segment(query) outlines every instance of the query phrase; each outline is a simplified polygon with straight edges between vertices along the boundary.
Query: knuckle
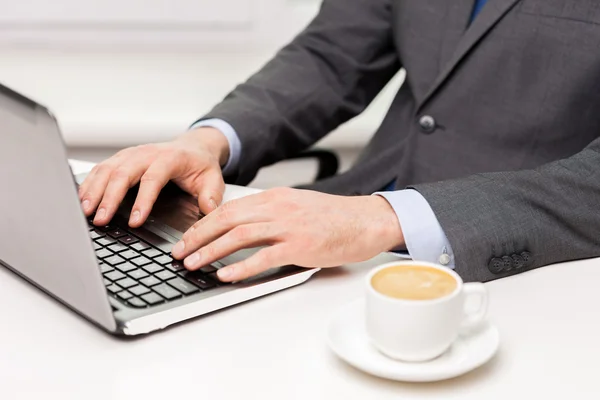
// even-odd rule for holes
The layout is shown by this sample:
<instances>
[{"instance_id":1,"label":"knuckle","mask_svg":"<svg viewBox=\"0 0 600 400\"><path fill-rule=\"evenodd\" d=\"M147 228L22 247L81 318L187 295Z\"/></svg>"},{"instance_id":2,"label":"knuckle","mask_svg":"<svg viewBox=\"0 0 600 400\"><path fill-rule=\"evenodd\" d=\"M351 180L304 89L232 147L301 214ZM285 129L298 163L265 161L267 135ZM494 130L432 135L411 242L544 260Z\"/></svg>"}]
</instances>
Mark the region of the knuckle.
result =
<instances>
[{"instance_id":1,"label":"knuckle","mask_svg":"<svg viewBox=\"0 0 600 400\"><path fill-rule=\"evenodd\" d=\"M142 144L140 145L139 145L134 148L137 152L144 153L154 153L156 150L156 145L154 144Z\"/></svg>"},{"instance_id":2,"label":"knuckle","mask_svg":"<svg viewBox=\"0 0 600 400\"><path fill-rule=\"evenodd\" d=\"M120 166L111 171L111 179L118 180L129 180L129 173L125 167Z\"/></svg>"},{"instance_id":3,"label":"knuckle","mask_svg":"<svg viewBox=\"0 0 600 400\"><path fill-rule=\"evenodd\" d=\"M234 228L231 233L232 236L235 241L245 241L251 238L251 229L246 226L239 226L235 228Z\"/></svg>"},{"instance_id":4,"label":"knuckle","mask_svg":"<svg viewBox=\"0 0 600 400\"><path fill-rule=\"evenodd\" d=\"M146 172L145 175L144 173L140 179L140 182L145 184L150 183L154 183L158 181L158 177L155 174Z\"/></svg>"},{"instance_id":5,"label":"knuckle","mask_svg":"<svg viewBox=\"0 0 600 400\"><path fill-rule=\"evenodd\" d=\"M291 195L292 192L293 194L293 189L292 189L288 187L278 187L270 190L272 196L277 197L287 197Z\"/></svg>"},{"instance_id":6,"label":"knuckle","mask_svg":"<svg viewBox=\"0 0 600 400\"><path fill-rule=\"evenodd\" d=\"M104 163L97 164L93 169L94 172L99 175L110 173L112 169L106 162L102 162Z\"/></svg>"},{"instance_id":7,"label":"knuckle","mask_svg":"<svg viewBox=\"0 0 600 400\"><path fill-rule=\"evenodd\" d=\"M261 251L254 265L258 267L258 266L263 265L271 265L274 259L274 250L271 248Z\"/></svg>"},{"instance_id":8,"label":"knuckle","mask_svg":"<svg viewBox=\"0 0 600 400\"><path fill-rule=\"evenodd\" d=\"M185 153L185 150L181 148L172 146L168 146L163 149L161 153L161 156L168 160L170 160L174 161L184 157Z\"/></svg>"},{"instance_id":9,"label":"knuckle","mask_svg":"<svg viewBox=\"0 0 600 400\"><path fill-rule=\"evenodd\" d=\"M211 260L215 260L219 258L218 251L217 247L215 245L211 244L211 245L206 246L203 251L205 257Z\"/></svg>"},{"instance_id":10,"label":"knuckle","mask_svg":"<svg viewBox=\"0 0 600 400\"><path fill-rule=\"evenodd\" d=\"M220 207L217 215L216 216L219 222L222 223L227 223L231 220L233 219L235 212L235 203L229 202Z\"/></svg>"}]
</instances>

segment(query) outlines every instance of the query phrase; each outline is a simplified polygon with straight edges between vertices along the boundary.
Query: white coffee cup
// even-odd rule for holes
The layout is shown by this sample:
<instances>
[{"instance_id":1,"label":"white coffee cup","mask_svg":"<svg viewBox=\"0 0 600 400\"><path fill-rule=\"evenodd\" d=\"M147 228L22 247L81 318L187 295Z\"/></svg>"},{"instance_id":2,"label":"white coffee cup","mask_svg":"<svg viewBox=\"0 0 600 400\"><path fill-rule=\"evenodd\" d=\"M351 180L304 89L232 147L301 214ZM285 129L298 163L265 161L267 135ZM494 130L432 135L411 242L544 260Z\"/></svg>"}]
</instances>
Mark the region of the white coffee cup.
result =
<instances>
[{"instance_id":1,"label":"white coffee cup","mask_svg":"<svg viewBox=\"0 0 600 400\"><path fill-rule=\"evenodd\" d=\"M371 271L366 278L366 329L373 345L386 356L400 361L417 362L431 360L443 354L456 339L460 332L471 330L481 325L486 316L488 300L487 292L482 283L464 283L458 274L448 268L435 264L418 261L405 261L384 264ZM410 300L387 296L377 291L372 284L373 277L382 270L398 266L434 268L444 272L456 280L456 288L450 294L430 300ZM475 295L479 300L477 309L467 311L465 306L467 298Z\"/></svg>"}]
</instances>

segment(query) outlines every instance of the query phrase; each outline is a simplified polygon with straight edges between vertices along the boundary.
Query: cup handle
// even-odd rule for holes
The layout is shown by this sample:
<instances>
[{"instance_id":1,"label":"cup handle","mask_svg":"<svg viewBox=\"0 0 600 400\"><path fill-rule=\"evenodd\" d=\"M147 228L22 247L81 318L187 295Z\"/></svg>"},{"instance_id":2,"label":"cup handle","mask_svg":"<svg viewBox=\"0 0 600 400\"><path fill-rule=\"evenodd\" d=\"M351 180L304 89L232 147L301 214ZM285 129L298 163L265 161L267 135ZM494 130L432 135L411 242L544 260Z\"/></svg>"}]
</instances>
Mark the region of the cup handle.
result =
<instances>
[{"instance_id":1,"label":"cup handle","mask_svg":"<svg viewBox=\"0 0 600 400\"><path fill-rule=\"evenodd\" d=\"M482 283L467 283L463 285L463 291L466 305L468 297L479 297L479 306L476 310L469 312L465 309L464 312L464 318L461 327L461 332L468 332L477 328L482 325L487 313L488 303L488 295L487 291Z\"/></svg>"}]
</instances>

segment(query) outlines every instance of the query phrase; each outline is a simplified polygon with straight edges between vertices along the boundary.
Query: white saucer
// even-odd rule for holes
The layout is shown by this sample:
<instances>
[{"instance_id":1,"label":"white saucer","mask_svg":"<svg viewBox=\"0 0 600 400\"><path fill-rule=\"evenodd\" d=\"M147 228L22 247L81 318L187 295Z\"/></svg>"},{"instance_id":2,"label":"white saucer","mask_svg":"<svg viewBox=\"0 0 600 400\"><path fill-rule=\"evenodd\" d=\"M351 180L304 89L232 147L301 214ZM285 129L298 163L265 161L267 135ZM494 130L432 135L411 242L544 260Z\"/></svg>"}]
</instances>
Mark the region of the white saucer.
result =
<instances>
[{"instance_id":1,"label":"white saucer","mask_svg":"<svg viewBox=\"0 0 600 400\"><path fill-rule=\"evenodd\" d=\"M328 343L331 349L342 359L351 365L363 371L376 376L393 380L415 382L429 382L453 378L466 373L484 364L493 357L499 346L499 333L495 327L487 323L479 329L468 336L460 336L446 353L431 361L419 363L412 363L396 361L385 356L372 346L366 332L365 321L364 299L359 299L343 307L331 320L328 331Z\"/></svg>"}]
</instances>

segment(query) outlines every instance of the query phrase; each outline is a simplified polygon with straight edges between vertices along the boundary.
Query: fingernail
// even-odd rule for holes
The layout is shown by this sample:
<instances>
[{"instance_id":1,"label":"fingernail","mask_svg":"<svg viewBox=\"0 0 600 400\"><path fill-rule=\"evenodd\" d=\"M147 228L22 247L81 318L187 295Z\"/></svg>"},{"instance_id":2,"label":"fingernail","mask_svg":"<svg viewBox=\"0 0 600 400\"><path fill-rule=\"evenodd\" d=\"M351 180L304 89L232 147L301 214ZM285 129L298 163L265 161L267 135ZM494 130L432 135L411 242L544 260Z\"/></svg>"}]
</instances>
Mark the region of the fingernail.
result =
<instances>
[{"instance_id":1,"label":"fingernail","mask_svg":"<svg viewBox=\"0 0 600 400\"><path fill-rule=\"evenodd\" d=\"M90 205L90 201L88 200L84 200L82 204L82 206L83 210L88 211Z\"/></svg>"},{"instance_id":2,"label":"fingernail","mask_svg":"<svg viewBox=\"0 0 600 400\"><path fill-rule=\"evenodd\" d=\"M216 202L213 198L210 198L209 200L209 204L213 210L217 209L218 207L217 203Z\"/></svg>"},{"instance_id":3,"label":"fingernail","mask_svg":"<svg viewBox=\"0 0 600 400\"><path fill-rule=\"evenodd\" d=\"M218 271L217 274L220 279L226 279L231 276L233 272L233 268L231 267L225 267L227 268L223 268Z\"/></svg>"},{"instance_id":4,"label":"fingernail","mask_svg":"<svg viewBox=\"0 0 600 400\"><path fill-rule=\"evenodd\" d=\"M172 251L174 255L181 254L182 254L185 249L185 242L183 241L179 241L174 247Z\"/></svg>"},{"instance_id":5,"label":"fingernail","mask_svg":"<svg viewBox=\"0 0 600 400\"><path fill-rule=\"evenodd\" d=\"M136 211L134 211L131 217L130 223L136 223L140 220L141 214L137 209Z\"/></svg>"},{"instance_id":6,"label":"fingernail","mask_svg":"<svg viewBox=\"0 0 600 400\"><path fill-rule=\"evenodd\" d=\"M200 260L200 255L197 253L195 253L191 255L184 260L184 264L186 267L187 268L193 268L197 266L199 264Z\"/></svg>"},{"instance_id":7,"label":"fingernail","mask_svg":"<svg viewBox=\"0 0 600 400\"><path fill-rule=\"evenodd\" d=\"M106 209L104 208L100 208L97 212L96 214L96 218L97 220L101 220L105 218L106 214Z\"/></svg>"}]
</instances>

